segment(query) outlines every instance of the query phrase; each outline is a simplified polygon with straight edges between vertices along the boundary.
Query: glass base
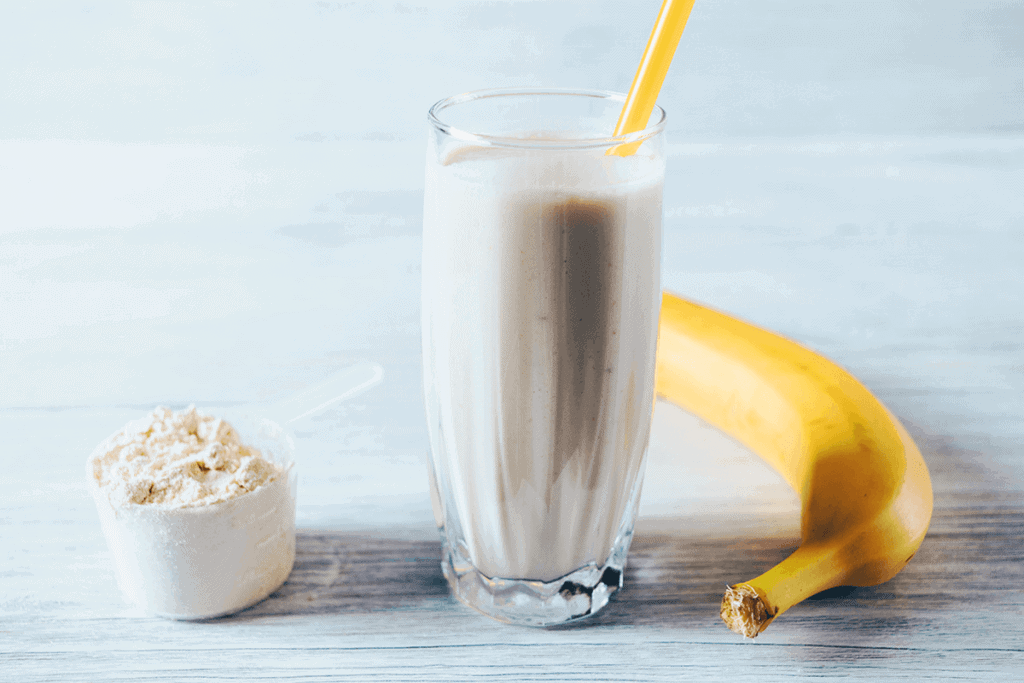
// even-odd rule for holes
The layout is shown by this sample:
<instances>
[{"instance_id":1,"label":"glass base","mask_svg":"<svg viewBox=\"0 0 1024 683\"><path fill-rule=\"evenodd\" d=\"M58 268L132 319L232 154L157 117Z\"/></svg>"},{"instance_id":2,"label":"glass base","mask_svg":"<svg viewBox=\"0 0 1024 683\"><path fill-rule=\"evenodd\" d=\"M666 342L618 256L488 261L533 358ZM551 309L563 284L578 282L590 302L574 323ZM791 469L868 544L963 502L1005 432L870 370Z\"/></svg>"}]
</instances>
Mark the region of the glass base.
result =
<instances>
[{"instance_id":1,"label":"glass base","mask_svg":"<svg viewBox=\"0 0 1024 683\"><path fill-rule=\"evenodd\" d=\"M494 619L511 624L539 627L559 625L588 617L604 607L613 593L622 587L626 556L632 536L632 532L619 535L608 559L603 566L591 563L550 582L488 577L475 568L461 547L450 545L446 540L443 545L442 570L454 594L460 601Z\"/></svg>"}]
</instances>

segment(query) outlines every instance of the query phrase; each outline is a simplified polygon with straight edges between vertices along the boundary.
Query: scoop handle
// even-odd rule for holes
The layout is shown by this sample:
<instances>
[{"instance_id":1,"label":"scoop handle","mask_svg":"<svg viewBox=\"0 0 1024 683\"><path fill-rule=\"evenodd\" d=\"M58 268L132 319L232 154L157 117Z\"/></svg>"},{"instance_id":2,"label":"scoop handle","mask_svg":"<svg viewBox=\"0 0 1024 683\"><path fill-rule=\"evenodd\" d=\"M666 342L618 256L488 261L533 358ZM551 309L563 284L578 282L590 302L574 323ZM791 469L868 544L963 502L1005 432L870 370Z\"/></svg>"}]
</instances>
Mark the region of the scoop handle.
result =
<instances>
[{"instance_id":1,"label":"scoop handle","mask_svg":"<svg viewBox=\"0 0 1024 683\"><path fill-rule=\"evenodd\" d=\"M338 403L356 396L380 383L383 378L383 368L375 362L361 361L335 373L316 385L303 390L275 404L271 412L284 420L284 424L289 424L322 411Z\"/></svg>"}]
</instances>

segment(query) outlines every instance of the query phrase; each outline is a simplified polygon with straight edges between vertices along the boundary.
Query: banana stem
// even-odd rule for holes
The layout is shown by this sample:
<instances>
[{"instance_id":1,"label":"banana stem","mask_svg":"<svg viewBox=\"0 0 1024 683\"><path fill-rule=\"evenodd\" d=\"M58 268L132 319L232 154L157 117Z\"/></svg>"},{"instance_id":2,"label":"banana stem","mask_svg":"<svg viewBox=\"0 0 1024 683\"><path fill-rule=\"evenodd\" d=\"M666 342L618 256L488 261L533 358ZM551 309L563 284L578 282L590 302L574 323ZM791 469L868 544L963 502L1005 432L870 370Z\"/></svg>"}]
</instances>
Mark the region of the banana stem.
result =
<instances>
[{"instance_id":1,"label":"banana stem","mask_svg":"<svg viewBox=\"0 0 1024 683\"><path fill-rule=\"evenodd\" d=\"M846 576L834 545L813 545L808 547L802 546L782 562L753 580L727 587L721 606L720 615L728 627L733 631L748 638L755 638L776 617L794 605L819 592L844 584Z\"/></svg>"}]
</instances>

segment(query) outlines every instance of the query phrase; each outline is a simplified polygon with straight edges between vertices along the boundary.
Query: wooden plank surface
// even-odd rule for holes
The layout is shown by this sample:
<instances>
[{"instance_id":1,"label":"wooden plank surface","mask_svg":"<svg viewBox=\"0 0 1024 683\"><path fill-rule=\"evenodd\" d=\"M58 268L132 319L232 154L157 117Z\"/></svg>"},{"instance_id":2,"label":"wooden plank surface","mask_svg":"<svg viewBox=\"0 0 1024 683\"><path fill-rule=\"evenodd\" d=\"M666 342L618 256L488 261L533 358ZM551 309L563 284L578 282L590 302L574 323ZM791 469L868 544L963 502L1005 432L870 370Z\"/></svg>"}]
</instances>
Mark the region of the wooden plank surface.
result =
<instances>
[{"instance_id":1,"label":"wooden plank surface","mask_svg":"<svg viewBox=\"0 0 1024 683\"><path fill-rule=\"evenodd\" d=\"M235 616L195 624L144 617L122 603L91 503L80 482L80 427L135 411L6 411L0 417L9 430L14 423L79 425L69 432L56 429L27 450L40 457L22 461L3 483L2 530L0 658L18 680L150 680L226 679L431 681L470 678L486 680L698 680L738 676L770 681L839 676L853 680L1012 680L1024 663L1020 626L1024 617L1024 500L1019 491L939 496L930 534L912 563L895 579L879 587L832 590L793 608L754 641L745 641L723 627L716 613L724 584L754 576L784 558L797 545L796 514L792 492L754 456L674 406L658 404L650 463L651 493L631 551L623 591L596 617L577 626L542 630L504 626L476 613L451 599L439 568L440 545L432 528L421 463L405 464L408 480L362 482L362 511L339 505L301 507L296 566L288 581L267 600ZM938 489L949 488L965 469L955 453L931 450L921 441ZM689 485L679 470L689 460L698 472ZM407 486L423 495L388 495L388 488Z\"/></svg>"}]
</instances>

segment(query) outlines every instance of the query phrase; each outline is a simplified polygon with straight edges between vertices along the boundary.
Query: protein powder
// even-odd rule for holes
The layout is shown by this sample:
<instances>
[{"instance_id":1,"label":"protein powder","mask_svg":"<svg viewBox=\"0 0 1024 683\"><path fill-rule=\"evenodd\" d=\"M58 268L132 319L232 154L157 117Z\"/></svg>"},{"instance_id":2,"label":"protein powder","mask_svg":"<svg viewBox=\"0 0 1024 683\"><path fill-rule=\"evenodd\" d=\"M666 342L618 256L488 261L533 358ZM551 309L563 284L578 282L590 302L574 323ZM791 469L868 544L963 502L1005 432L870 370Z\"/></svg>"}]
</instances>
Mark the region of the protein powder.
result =
<instances>
[{"instance_id":1,"label":"protein powder","mask_svg":"<svg viewBox=\"0 0 1024 683\"><path fill-rule=\"evenodd\" d=\"M281 427L268 420L259 420L241 434L226 420L200 413L192 407L178 413L159 407L144 419L132 422L97 446L87 462L87 473L107 542L114 558L118 583L127 600L151 614L180 619L201 619L233 613L264 599L285 581L295 561L295 478L290 445ZM248 439L259 439L261 448L249 444Z\"/></svg>"}]
</instances>

